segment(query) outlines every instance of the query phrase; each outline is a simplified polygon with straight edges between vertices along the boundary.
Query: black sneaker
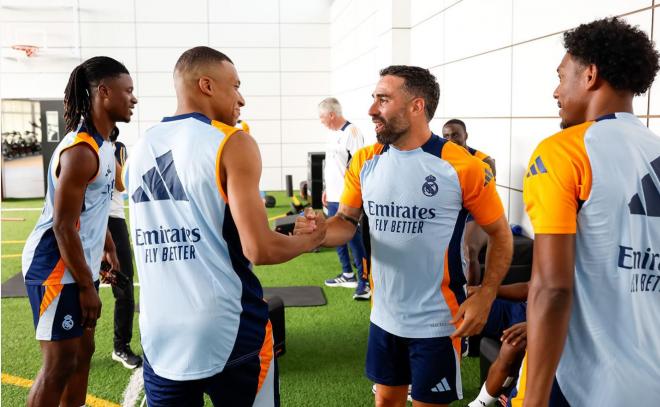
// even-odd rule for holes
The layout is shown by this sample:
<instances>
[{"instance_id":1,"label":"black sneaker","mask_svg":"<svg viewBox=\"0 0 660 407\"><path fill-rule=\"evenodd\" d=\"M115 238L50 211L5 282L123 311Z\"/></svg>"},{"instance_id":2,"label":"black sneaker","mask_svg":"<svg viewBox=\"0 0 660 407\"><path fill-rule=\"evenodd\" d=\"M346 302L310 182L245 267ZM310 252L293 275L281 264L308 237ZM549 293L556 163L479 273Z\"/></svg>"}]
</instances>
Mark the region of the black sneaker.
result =
<instances>
[{"instance_id":1,"label":"black sneaker","mask_svg":"<svg viewBox=\"0 0 660 407\"><path fill-rule=\"evenodd\" d=\"M125 368L130 369L134 369L142 364L142 358L139 356L133 353L129 346L122 350L114 350L112 353L112 359L121 363Z\"/></svg>"}]
</instances>

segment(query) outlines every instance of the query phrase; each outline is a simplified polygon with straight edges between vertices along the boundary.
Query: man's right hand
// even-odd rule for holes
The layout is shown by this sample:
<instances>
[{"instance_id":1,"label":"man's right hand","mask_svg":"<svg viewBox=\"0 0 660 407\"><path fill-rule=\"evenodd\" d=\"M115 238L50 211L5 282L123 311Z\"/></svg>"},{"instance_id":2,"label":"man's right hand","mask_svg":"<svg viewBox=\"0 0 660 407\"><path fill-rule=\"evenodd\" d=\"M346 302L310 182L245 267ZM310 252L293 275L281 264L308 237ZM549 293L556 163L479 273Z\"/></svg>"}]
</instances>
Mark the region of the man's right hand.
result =
<instances>
[{"instance_id":1,"label":"man's right hand","mask_svg":"<svg viewBox=\"0 0 660 407\"><path fill-rule=\"evenodd\" d=\"M324 214L319 211L317 212L308 207L305 210L304 214L298 217L295 224L293 234L301 236L306 235L310 237L312 246L310 250L315 248L321 245L325 237L327 227Z\"/></svg>"},{"instance_id":2,"label":"man's right hand","mask_svg":"<svg viewBox=\"0 0 660 407\"><path fill-rule=\"evenodd\" d=\"M94 284L92 284L79 289L79 298L81 310L81 325L85 328L94 329L98 318L100 318L102 305L100 298Z\"/></svg>"},{"instance_id":3,"label":"man's right hand","mask_svg":"<svg viewBox=\"0 0 660 407\"><path fill-rule=\"evenodd\" d=\"M296 235L302 235L311 234L317 230L319 217L313 209L308 207L301 216L297 217L295 222L293 234Z\"/></svg>"}]
</instances>

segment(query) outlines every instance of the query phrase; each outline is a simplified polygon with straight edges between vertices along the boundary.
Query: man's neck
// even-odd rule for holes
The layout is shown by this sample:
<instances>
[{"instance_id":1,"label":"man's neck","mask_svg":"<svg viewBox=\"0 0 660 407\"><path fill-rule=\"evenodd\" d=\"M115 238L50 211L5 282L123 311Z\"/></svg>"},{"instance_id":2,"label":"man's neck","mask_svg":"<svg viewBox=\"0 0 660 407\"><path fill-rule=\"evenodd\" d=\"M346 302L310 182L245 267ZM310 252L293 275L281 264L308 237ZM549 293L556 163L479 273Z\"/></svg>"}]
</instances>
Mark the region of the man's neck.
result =
<instances>
[{"instance_id":1,"label":"man's neck","mask_svg":"<svg viewBox=\"0 0 660 407\"><path fill-rule=\"evenodd\" d=\"M335 120L335 130L340 130L349 122L342 116L338 116Z\"/></svg>"},{"instance_id":2,"label":"man's neck","mask_svg":"<svg viewBox=\"0 0 660 407\"><path fill-rule=\"evenodd\" d=\"M177 104L177 108L175 112L175 116L193 113L200 113L204 115L210 119L217 119L215 116L213 111L208 107L194 101L189 98L182 100L180 98Z\"/></svg>"},{"instance_id":3,"label":"man's neck","mask_svg":"<svg viewBox=\"0 0 660 407\"><path fill-rule=\"evenodd\" d=\"M113 121L105 113L101 113L100 110L94 109L92 112L92 120L95 128L97 132L101 135L104 140L108 141L111 133L117 123Z\"/></svg>"},{"instance_id":4,"label":"man's neck","mask_svg":"<svg viewBox=\"0 0 660 407\"><path fill-rule=\"evenodd\" d=\"M607 90L609 91L599 93L587 109L585 117L586 116L587 121L592 121L602 116L618 112L624 112L633 114L633 95L629 92L624 92L612 90Z\"/></svg>"},{"instance_id":5,"label":"man's neck","mask_svg":"<svg viewBox=\"0 0 660 407\"><path fill-rule=\"evenodd\" d=\"M399 138L396 142L392 144L396 149L404 151L412 150L420 147L426 143L431 137L432 133L427 123L426 125L416 129L412 128L406 133Z\"/></svg>"}]
</instances>

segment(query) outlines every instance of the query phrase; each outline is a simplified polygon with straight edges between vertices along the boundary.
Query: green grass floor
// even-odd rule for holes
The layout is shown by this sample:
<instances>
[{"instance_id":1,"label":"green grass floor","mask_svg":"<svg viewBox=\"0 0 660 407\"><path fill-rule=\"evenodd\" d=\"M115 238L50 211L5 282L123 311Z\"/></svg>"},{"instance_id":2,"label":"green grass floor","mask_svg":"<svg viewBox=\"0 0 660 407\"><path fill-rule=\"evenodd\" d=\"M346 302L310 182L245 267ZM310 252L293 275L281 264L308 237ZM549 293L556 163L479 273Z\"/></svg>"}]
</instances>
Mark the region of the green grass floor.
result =
<instances>
[{"instance_id":1,"label":"green grass floor","mask_svg":"<svg viewBox=\"0 0 660 407\"><path fill-rule=\"evenodd\" d=\"M373 406L371 384L364 376L364 369L369 321L369 302L357 302L352 299L352 289L324 287L323 280L337 274L341 269L334 250L326 249L318 253L308 253L281 265L256 267L256 273L264 286L318 285L323 287L328 304L321 307L290 307L286 309L286 354L279 359L282 406L326 406ZM41 358L34 332L29 304L26 298L2 299L1 310L1 373L32 380L40 367ZM123 391L132 373L111 359L114 302L110 288L102 288L103 313L96 331L96 351L92 364L88 393L94 396L121 405ZM40 213L36 211L7 212L3 210L2 217L25 218L25 221L2 221L1 271L3 282L20 271L21 258L4 256L21 253L23 243L4 243L8 241L26 240ZM475 397L479 389L479 375L478 358L465 358L462 363L464 399L451 406L464 406ZM0 404L4 406L24 406L28 388L5 384L4 379L1 389ZM41 208L42 200L2 201L2 209L15 208ZM284 193L275 193L279 205L267 211L270 217L285 213L289 208ZM132 348L141 352L136 318Z\"/></svg>"}]
</instances>

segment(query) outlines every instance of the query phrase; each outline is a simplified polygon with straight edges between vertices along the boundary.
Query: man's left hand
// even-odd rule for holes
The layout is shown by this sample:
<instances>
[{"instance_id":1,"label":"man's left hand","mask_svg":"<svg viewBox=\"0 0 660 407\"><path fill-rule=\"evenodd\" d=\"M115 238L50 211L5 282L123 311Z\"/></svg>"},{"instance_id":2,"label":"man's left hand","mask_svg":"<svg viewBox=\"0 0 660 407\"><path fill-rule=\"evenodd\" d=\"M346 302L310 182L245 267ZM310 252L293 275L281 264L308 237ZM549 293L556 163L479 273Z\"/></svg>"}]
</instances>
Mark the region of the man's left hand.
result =
<instances>
[{"instance_id":1,"label":"man's left hand","mask_svg":"<svg viewBox=\"0 0 660 407\"><path fill-rule=\"evenodd\" d=\"M487 320L491 305L496 296L496 290L488 287L481 287L462 303L456 314L450 323L457 324L462 320L460 327L453 332L450 336L452 338L472 336L480 333L484 326Z\"/></svg>"}]
</instances>

